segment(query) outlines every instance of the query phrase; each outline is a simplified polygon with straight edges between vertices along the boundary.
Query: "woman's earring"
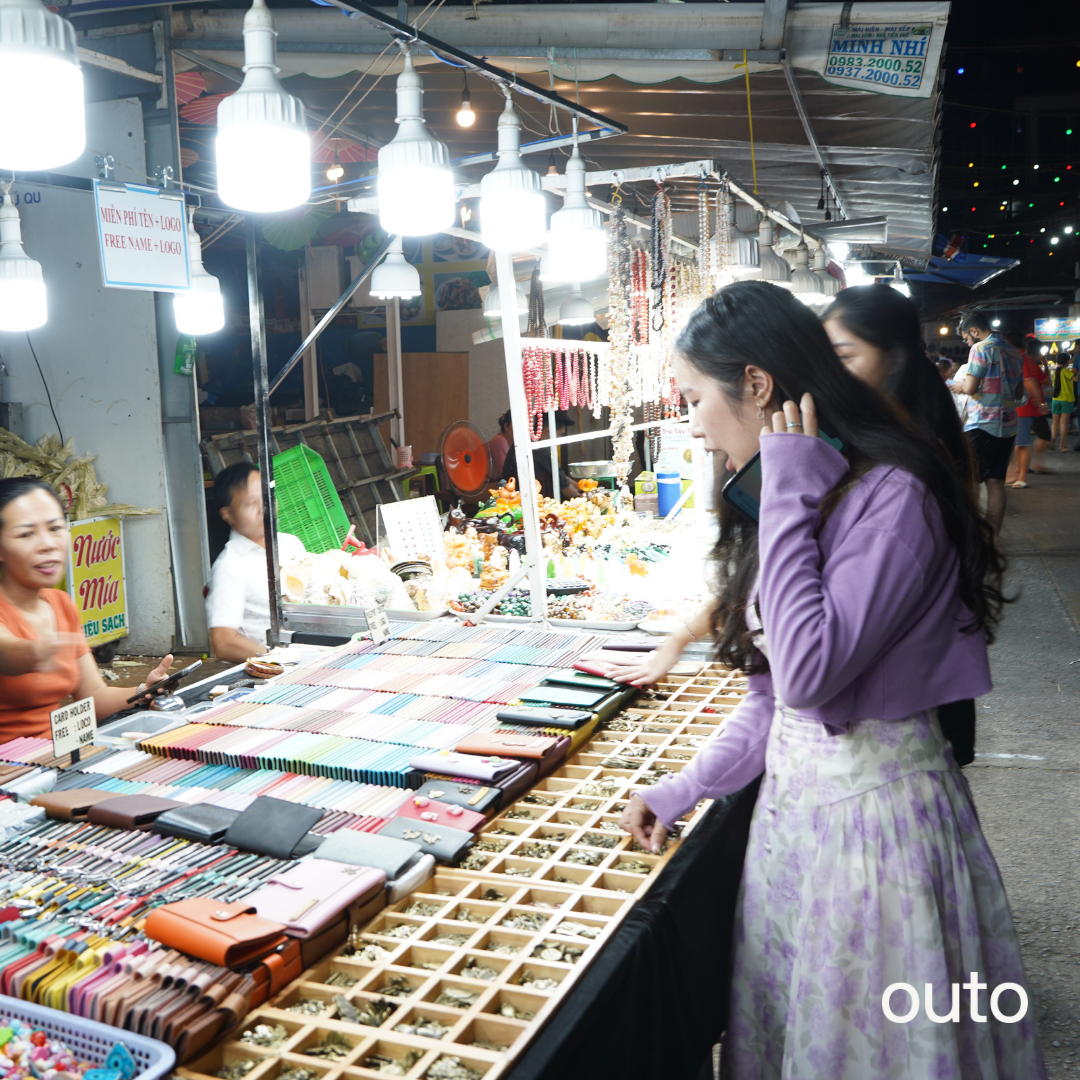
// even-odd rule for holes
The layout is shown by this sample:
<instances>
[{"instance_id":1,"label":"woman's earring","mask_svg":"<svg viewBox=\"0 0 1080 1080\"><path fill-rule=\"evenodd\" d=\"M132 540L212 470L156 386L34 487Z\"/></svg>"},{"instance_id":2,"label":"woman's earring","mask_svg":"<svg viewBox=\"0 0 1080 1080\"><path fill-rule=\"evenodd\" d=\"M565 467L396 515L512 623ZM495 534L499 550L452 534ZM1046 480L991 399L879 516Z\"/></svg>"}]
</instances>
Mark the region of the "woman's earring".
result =
<instances>
[{"instance_id":1,"label":"woman's earring","mask_svg":"<svg viewBox=\"0 0 1080 1080\"><path fill-rule=\"evenodd\" d=\"M757 420L764 422L765 418L765 414L763 408L759 405L757 412Z\"/></svg>"}]
</instances>

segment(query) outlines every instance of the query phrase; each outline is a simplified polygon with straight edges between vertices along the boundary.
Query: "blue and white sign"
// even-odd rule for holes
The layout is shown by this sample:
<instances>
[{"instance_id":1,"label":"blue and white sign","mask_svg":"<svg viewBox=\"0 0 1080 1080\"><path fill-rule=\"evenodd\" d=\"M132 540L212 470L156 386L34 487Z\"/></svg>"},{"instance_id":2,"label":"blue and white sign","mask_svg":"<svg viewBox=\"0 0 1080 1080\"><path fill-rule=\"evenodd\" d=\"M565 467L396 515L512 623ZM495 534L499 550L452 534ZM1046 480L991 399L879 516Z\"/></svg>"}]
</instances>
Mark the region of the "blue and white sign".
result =
<instances>
[{"instance_id":1,"label":"blue and white sign","mask_svg":"<svg viewBox=\"0 0 1080 1080\"><path fill-rule=\"evenodd\" d=\"M106 287L155 291L184 292L190 290L185 203L179 194L153 187L96 180L94 184L95 203L103 279Z\"/></svg>"},{"instance_id":2,"label":"blue and white sign","mask_svg":"<svg viewBox=\"0 0 1080 1080\"><path fill-rule=\"evenodd\" d=\"M856 82L867 90L920 89L926 71L933 26L928 24L868 25L864 24L834 25L824 74L831 80L839 78Z\"/></svg>"}]
</instances>

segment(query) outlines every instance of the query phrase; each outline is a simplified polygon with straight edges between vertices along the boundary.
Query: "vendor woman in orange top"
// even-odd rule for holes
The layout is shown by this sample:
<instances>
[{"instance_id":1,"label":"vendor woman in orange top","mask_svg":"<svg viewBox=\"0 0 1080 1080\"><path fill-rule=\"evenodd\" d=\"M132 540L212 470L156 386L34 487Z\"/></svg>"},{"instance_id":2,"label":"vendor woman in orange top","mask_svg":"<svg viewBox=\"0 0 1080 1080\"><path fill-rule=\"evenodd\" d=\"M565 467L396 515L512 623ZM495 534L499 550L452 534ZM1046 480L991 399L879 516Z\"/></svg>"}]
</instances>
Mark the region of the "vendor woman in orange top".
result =
<instances>
[{"instance_id":1,"label":"vendor woman in orange top","mask_svg":"<svg viewBox=\"0 0 1080 1080\"><path fill-rule=\"evenodd\" d=\"M26 736L49 736L51 712L69 698L77 700L93 696L99 720L126 708L131 689L106 687L86 643L75 607L67 593L54 587L64 576L70 540L64 510L52 489L39 480L23 477L0 480L0 741ZM148 677L148 685L165 677L173 660L170 654Z\"/></svg>"}]
</instances>

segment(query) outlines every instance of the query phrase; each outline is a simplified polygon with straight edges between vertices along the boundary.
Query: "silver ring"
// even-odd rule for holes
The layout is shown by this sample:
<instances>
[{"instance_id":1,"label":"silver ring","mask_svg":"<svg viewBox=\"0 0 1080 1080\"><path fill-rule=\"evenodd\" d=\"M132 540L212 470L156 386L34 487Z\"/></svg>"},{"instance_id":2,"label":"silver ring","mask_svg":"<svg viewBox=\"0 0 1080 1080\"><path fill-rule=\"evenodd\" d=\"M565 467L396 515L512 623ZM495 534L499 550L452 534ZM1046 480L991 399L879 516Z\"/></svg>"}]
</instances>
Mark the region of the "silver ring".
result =
<instances>
[{"instance_id":1,"label":"silver ring","mask_svg":"<svg viewBox=\"0 0 1080 1080\"><path fill-rule=\"evenodd\" d=\"M787 426L788 429L797 428L801 428L803 425L800 423L788 423Z\"/></svg>"}]
</instances>

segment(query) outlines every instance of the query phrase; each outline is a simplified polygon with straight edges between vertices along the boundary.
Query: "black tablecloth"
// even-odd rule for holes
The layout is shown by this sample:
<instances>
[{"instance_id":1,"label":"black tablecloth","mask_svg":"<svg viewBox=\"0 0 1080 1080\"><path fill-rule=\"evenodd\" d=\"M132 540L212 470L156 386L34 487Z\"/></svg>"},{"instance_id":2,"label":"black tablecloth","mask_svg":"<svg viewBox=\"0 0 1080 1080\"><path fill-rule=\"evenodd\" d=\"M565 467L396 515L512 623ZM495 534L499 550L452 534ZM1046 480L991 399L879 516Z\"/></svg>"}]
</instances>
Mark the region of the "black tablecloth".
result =
<instances>
[{"instance_id":1,"label":"black tablecloth","mask_svg":"<svg viewBox=\"0 0 1080 1080\"><path fill-rule=\"evenodd\" d=\"M608 1076L620 1080L695 1080L725 1025L730 967L731 931L748 830L759 783L757 779L739 793L715 802L567 997L555 1015L508 1074L508 1080L593 1080Z\"/></svg>"}]
</instances>

